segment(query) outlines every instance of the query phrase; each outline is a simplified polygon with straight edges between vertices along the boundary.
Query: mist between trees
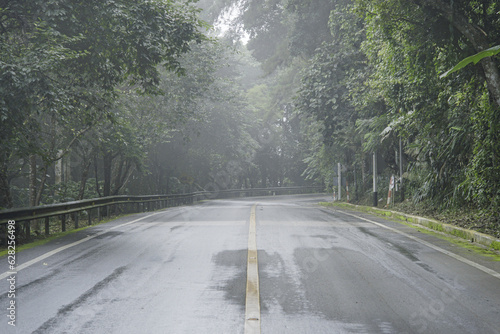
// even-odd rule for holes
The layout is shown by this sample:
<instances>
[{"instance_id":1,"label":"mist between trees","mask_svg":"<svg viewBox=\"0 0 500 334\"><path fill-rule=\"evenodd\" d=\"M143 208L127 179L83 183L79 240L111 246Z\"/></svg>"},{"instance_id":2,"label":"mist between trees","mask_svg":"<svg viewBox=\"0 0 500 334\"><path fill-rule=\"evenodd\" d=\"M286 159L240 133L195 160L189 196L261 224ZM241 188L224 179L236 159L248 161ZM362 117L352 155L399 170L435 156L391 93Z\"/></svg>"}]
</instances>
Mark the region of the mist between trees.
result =
<instances>
[{"instance_id":1,"label":"mist between trees","mask_svg":"<svg viewBox=\"0 0 500 334\"><path fill-rule=\"evenodd\" d=\"M399 175L398 142L402 143L405 198L415 202L427 201L438 209L468 207L497 215L500 205L500 82L498 56L486 57L476 65L470 65L443 78L439 77L465 58L498 44L500 37L500 4L496 1L443 1L409 0L398 1L330 0L224 0L191 2L177 1L31 1L0 1L0 124L1 128L0 187L0 206L4 208L119 194L164 194L203 190L315 184L331 189L338 162L345 166L352 197L361 200L371 195L372 153L377 151L380 177L386 184L391 174ZM224 26L224 36L209 26Z\"/></svg>"}]
</instances>

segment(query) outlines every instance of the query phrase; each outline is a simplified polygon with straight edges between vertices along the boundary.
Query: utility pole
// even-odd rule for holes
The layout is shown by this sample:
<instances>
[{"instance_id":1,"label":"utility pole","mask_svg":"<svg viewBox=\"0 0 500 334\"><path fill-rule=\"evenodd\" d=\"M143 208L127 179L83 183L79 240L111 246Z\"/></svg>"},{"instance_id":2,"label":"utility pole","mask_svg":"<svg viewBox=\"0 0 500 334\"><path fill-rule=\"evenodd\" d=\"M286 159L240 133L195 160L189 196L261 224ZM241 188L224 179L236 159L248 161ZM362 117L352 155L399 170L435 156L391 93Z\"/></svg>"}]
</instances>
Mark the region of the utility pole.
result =
<instances>
[{"instance_id":1,"label":"utility pole","mask_svg":"<svg viewBox=\"0 0 500 334\"><path fill-rule=\"evenodd\" d=\"M373 206L376 207L378 206L378 202L377 183L377 159L376 150L373 154Z\"/></svg>"},{"instance_id":2,"label":"utility pole","mask_svg":"<svg viewBox=\"0 0 500 334\"><path fill-rule=\"evenodd\" d=\"M341 176L341 165L342 164L338 163L338 198L339 202L341 199L341 179L342 181Z\"/></svg>"}]
</instances>

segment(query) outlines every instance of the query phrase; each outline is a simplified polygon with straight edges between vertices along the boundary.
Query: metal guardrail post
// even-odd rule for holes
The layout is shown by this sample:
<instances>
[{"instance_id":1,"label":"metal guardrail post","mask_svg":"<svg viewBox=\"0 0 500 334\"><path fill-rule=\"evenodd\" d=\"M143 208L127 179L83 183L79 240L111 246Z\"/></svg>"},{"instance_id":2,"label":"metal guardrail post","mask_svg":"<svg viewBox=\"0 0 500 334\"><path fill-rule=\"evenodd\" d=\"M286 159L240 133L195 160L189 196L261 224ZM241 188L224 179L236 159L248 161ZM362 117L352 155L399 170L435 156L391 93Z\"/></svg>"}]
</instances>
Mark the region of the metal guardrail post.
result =
<instances>
[{"instance_id":1,"label":"metal guardrail post","mask_svg":"<svg viewBox=\"0 0 500 334\"><path fill-rule=\"evenodd\" d=\"M26 239L29 240L31 239L31 220L27 220L25 223L25 229Z\"/></svg>"},{"instance_id":2,"label":"metal guardrail post","mask_svg":"<svg viewBox=\"0 0 500 334\"><path fill-rule=\"evenodd\" d=\"M66 215L64 214L62 214L61 219L61 228L62 232L65 232L66 230Z\"/></svg>"},{"instance_id":3,"label":"metal guardrail post","mask_svg":"<svg viewBox=\"0 0 500 334\"><path fill-rule=\"evenodd\" d=\"M45 236L48 236L50 233L50 227L49 223L50 221L50 217L46 217L45 220L44 225L45 223Z\"/></svg>"}]
</instances>

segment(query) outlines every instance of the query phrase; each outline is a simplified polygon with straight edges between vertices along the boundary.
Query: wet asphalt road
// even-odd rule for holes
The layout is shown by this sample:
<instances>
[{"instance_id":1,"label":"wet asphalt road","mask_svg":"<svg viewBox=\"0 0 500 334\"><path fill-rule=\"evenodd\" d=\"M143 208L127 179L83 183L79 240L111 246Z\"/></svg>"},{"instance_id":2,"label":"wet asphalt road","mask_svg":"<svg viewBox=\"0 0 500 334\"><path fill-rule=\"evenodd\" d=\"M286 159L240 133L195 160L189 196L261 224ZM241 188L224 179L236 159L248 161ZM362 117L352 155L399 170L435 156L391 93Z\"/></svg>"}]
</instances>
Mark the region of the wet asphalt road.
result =
<instances>
[{"instance_id":1,"label":"wet asphalt road","mask_svg":"<svg viewBox=\"0 0 500 334\"><path fill-rule=\"evenodd\" d=\"M500 279L459 259L469 259L483 267L500 273L500 264L445 241L400 224L363 214L321 208L315 204L326 196L277 196L279 197L205 202L197 205L129 216L70 235L51 243L18 253L17 265L31 264L16 274L16 327L8 326L9 285L5 276L0 283L0 333L244 333L249 229L254 206L260 303L260 326L263 333L500 333ZM87 237L88 239L52 255L48 253ZM0 275L8 271L7 258L0 258ZM439 251L452 251L458 259Z\"/></svg>"}]
</instances>

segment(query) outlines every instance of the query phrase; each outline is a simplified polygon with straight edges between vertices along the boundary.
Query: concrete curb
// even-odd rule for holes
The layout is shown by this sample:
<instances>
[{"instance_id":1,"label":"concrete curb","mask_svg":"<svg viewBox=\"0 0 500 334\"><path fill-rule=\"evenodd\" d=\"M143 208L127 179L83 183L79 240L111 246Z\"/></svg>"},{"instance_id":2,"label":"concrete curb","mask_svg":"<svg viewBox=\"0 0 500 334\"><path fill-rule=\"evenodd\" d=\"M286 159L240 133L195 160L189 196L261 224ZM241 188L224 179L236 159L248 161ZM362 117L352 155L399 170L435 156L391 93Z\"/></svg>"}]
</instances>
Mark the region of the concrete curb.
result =
<instances>
[{"instance_id":1,"label":"concrete curb","mask_svg":"<svg viewBox=\"0 0 500 334\"><path fill-rule=\"evenodd\" d=\"M500 250L500 240L486 234L471 230L455 226L431 219L407 214L395 211L376 208L365 206L356 205L348 203L341 203L344 205L350 206L357 208L361 211L393 218L404 221L413 225L418 225L426 227L436 231L442 232L451 235L473 242L477 243L496 250Z\"/></svg>"}]
</instances>

